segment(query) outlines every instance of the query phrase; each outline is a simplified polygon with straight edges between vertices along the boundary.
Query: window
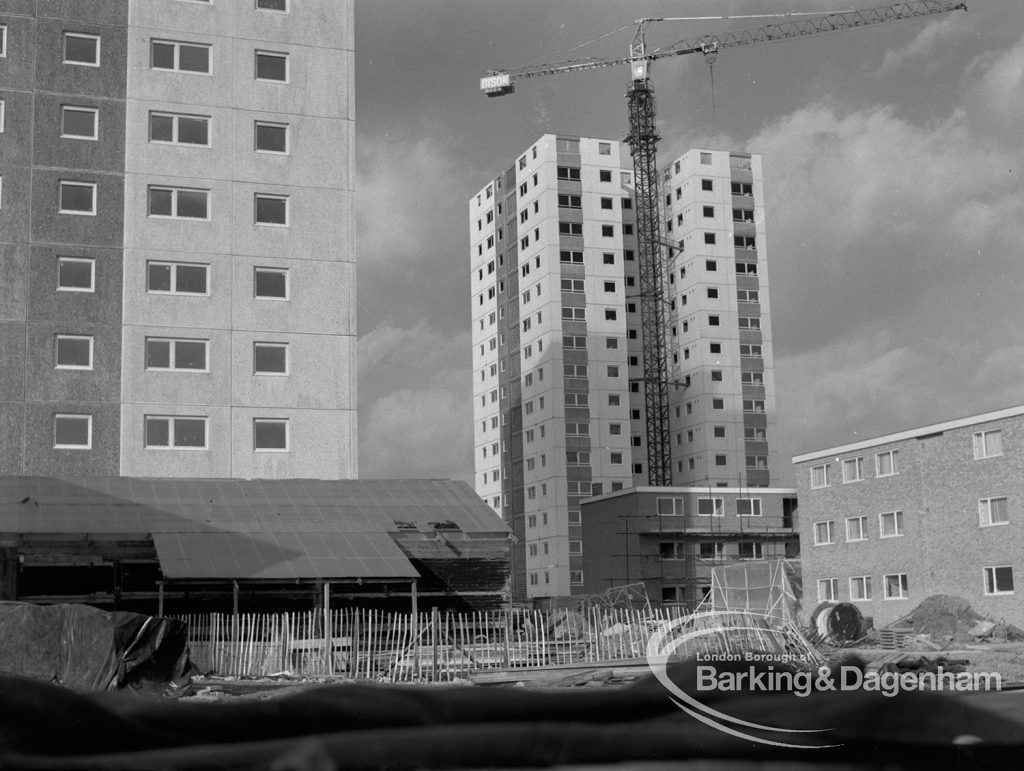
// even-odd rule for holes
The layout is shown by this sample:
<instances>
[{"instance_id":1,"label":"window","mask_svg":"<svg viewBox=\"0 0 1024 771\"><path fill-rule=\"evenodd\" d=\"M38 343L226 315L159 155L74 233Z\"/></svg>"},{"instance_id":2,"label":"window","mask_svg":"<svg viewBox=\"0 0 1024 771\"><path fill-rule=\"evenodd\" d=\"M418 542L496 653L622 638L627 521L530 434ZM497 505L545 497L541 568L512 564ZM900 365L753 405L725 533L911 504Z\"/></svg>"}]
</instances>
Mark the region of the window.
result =
<instances>
[{"instance_id":1,"label":"window","mask_svg":"<svg viewBox=\"0 0 1024 771\"><path fill-rule=\"evenodd\" d=\"M598 142L598 151L599 155L611 155L611 144L607 142Z\"/></svg>"},{"instance_id":2,"label":"window","mask_svg":"<svg viewBox=\"0 0 1024 771\"><path fill-rule=\"evenodd\" d=\"M885 538L899 537L904 535L903 519L903 512L898 511L882 513L879 515L880 537Z\"/></svg>"},{"instance_id":3,"label":"window","mask_svg":"<svg viewBox=\"0 0 1024 771\"><path fill-rule=\"evenodd\" d=\"M746 358L762 358L762 345L746 344L740 344L739 351L740 356Z\"/></svg>"},{"instance_id":4,"label":"window","mask_svg":"<svg viewBox=\"0 0 1024 771\"><path fill-rule=\"evenodd\" d=\"M210 74L210 53L211 49L210 45L158 40L153 40L151 44L151 69L206 74Z\"/></svg>"},{"instance_id":5,"label":"window","mask_svg":"<svg viewBox=\"0 0 1024 771\"><path fill-rule=\"evenodd\" d=\"M623 461L623 456L621 452L611 452L610 455L610 465L622 465Z\"/></svg>"},{"instance_id":6,"label":"window","mask_svg":"<svg viewBox=\"0 0 1024 771\"><path fill-rule=\"evenodd\" d=\"M684 498L656 498L657 515L666 516L671 515L676 516L680 516L684 515Z\"/></svg>"},{"instance_id":7,"label":"window","mask_svg":"<svg viewBox=\"0 0 1024 771\"><path fill-rule=\"evenodd\" d=\"M599 182L612 182L612 171L605 169L601 169L599 172ZM575 179L579 179L578 175Z\"/></svg>"},{"instance_id":8,"label":"window","mask_svg":"<svg viewBox=\"0 0 1024 771\"><path fill-rule=\"evenodd\" d=\"M723 498L698 498L697 503L697 510L698 516L708 516L719 517L724 516Z\"/></svg>"},{"instance_id":9,"label":"window","mask_svg":"<svg viewBox=\"0 0 1024 771\"><path fill-rule=\"evenodd\" d=\"M601 233L602 237L614 237L614 225L601 225Z\"/></svg>"},{"instance_id":10,"label":"window","mask_svg":"<svg viewBox=\"0 0 1024 771\"><path fill-rule=\"evenodd\" d=\"M740 559L755 560L763 559L763 544L759 542L738 542L738 555Z\"/></svg>"},{"instance_id":11,"label":"window","mask_svg":"<svg viewBox=\"0 0 1024 771\"><path fill-rule=\"evenodd\" d=\"M884 599L906 599L909 595L907 574L902 573L898 574L887 574L883 576L884 586Z\"/></svg>"},{"instance_id":12,"label":"window","mask_svg":"<svg viewBox=\"0 0 1024 771\"><path fill-rule=\"evenodd\" d=\"M617 314L616 310L612 309L605 309L604 315L606 320L617 320Z\"/></svg>"},{"instance_id":13,"label":"window","mask_svg":"<svg viewBox=\"0 0 1024 771\"><path fill-rule=\"evenodd\" d=\"M87 66L100 66L100 36L92 34L64 32L64 48L63 63Z\"/></svg>"},{"instance_id":14,"label":"window","mask_svg":"<svg viewBox=\"0 0 1024 771\"><path fill-rule=\"evenodd\" d=\"M724 399L718 398L712 398L712 410L724 410Z\"/></svg>"},{"instance_id":15,"label":"window","mask_svg":"<svg viewBox=\"0 0 1024 771\"><path fill-rule=\"evenodd\" d=\"M210 118L206 116L153 112L149 112L149 138L150 142L209 147L209 137L209 130Z\"/></svg>"},{"instance_id":16,"label":"window","mask_svg":"<svg viewBox=\"0 0 1024 771\"><path fill-rule=\"evenodd\" d=\"M559 233L562 235L579 236L583 235L582 223L576 222L559 222Z\"/></svg>"},{"instance_id":17,"label":"window","mask_svg":"<svg viewBox=\"0 0 1024 771\"><path fill-rule=\"evenodd\" d=\"M721 354L722 350L722 346L721 343L713 342L709 344L709 352L712 354Z\"/></svg>"},{"instance_id":18,"label":"window","mask_svg":"<svg viewBox=\"0 0 1024 771\"><path fill-rule=\"evenodd\" d=\"M146 370L197 371L207 371L207 363L208 341L192 339L146 338L145 342L146 364Z\"/></svg>"},{"instance_id":19,"label":"window","mask_svg":"<svg viewBox=\"0 0 1024 771\"><path fill-rule=\"evenodd\" d=\"M871 584L871 580L870 576L860 576L849 578L849 585L850 599L853 601L866 601L872 599Z\"/></svg>"},{"instance_id":20,"label":"window","mask_svg":"<svg viewBox=\"0 0 1024 771\"><path fill-rule=\"evenodd\" d=\"M757 455L747 455L745 459L747 469L761 469L763 470L768 468L768 463L767 456Z\"/></svg>"},{"instance_id":21,"label":"window","mask_svg":"<svg viewBox=\"0 0 1024 771\"><path fill-rule=\"evenodd\" d=\"M570 585L583 585L583 571L579 570L570 570L569 575L569 579Z\"/></svg>"},{"instance_id":22,"label":"window","mask_svg":"<svg viewBox=\"0 0 1024 771\"><path fill-rule=\"evenodd\" d=\"M759 292L756 290L737 290L737 296L738 302L747 303L759 303Z\"/></svg>"},{"instance_id":23,"label":"window","mask_svg":"<svg viewBox=\"0 0 1024 771\"><path fill-rule=\"evenodd\" d=\"M753 236L734 236L734 247L737 249L743 249L752 250L756 248L756 238Z\"/></svg>"},{"instance_id":24,"label":"window","mask_svg":"<svg viewBox=\"0 0 1024 771\"><path fill-rule=\"evenodd\" d=\"M61 137L76 139L96 140L98 129L98 110L94 108L63 105L61 109Z\"/></svg>"},{"instance_id":25,"label":"window","mask_svg":"<svg viewBox=\"0 0 1024 771\"><path fill-rule=\"evenodd\" d=\"M255 51L255 78L259 81L288 82L288 54L264 51Z\"/></svg>"},{"instance_id":26,"label":"window","mask_svg":"<svg viewBox=\"0 0 1024 771\"><path fill-rule=\"evenodd\" d=\"M149 206L149 216L179 219L208 220L209 216L209 190L150 186L148 190Z\"/></svg>"},{"instance_id":27,"label":"window","mask_svg":"<svg viewBox=\"0 0 1024 771\"><path fill-rule=\"evenodd\" d=\"M583 551L582 546L582 541L574 539L569 541L569 556L581 556Z\"/></svg>"},{"instance_id":28,"label":"window","mask_svg":"<svg viewBox=\"0 0 1024 771\"><path fill-rule=\"evenodd\" d=\"M989 595L1013 594L1014 590L1013 580L1012 567L1008 566L1002 566L998 567L984 567L984 594Z\"/></svg>"},{"instance_id":29,"label":"window","mask_svg":"<svg viewBox=\"0 0 1024 771\"><path fill-rule=\"evenodd\" d=\"M713 191L713 180L709 179L701 179L701 187L702 191Z\"/></svg>"},{"instance_id":30,"label":"window","mask_svg":"<svg viewBox=\"0 0 1024 771\"><path fill-rule=\"evenodd\" d=\"M698 545L698 554L701 559L720 559L724 557L724 543L720 542L700 542Z\"/></svg>"},{"instance_id":31,"label":"window","mask_svg":"<svg viewBox=\"0 0 1024 771\"><path fill-rule=\"evenodd\" d=\"M567 180L580 181L580 169L572 167L558 166L556 172L558 180Z\"/></svg>"},{"instance_id":32,"label":"window","mask_svg":"<svg viewBox=\"0 0 1024 771\"><path fill-rule=\"evenodd\" d=\"M7 56L7 25L0 25L0 58L3 58Z\"/></svg>"},{"instance_id":33,"label":"window","mask_svg":"<svg viewBox=\"0 0 1024 771\"><path fill-rule=\"evenodd\" d=\"M814 526L814 541L815 545L825 545L834 543L834 523L831 519L827 521L816 522Z\"/></svg>"},{"instance_id":34,"label":"window","mask_svg":"<svg viewBox=\"0 0 1024 771\"><path fill-rule=\"evenodd\" d=\"M288 269L267 268L258 267L254 269L254 297L264 299L288 299Z\"/></svg>"},{"instance_id":35,"label":"window","mask_svg":"<svg viewBox=\"0 0 1024 771\"><path fill-rule=\"evenodd\" d=\"M5 100L0 98L0 133L5 132ZM0 38L0 57L3 57L3 42ZM6 28L0 25L0 37L5 33Z\"/></svg>"},{"instance_id":36,"label":"window","mask_svg":"<svg viewBox=\"0 0 1024 771\"><path fill-rule=\"evenodd\" d=\"M863 457L843 459L843 482L848 483L863 480Z\"/></svg>"},{"instance_id":37,"label":"window","mask_svg":"<svg viewBox=\"0 0 1024 771\"><path fill-rule=\"evenodd\" d=\"M707 152L700 152L700 163L703 165L711 165L712 161L712 157L711 153Z\"/></svg>"},{"instance_id":38,"label":"window","mask_svg":"<svg viewBox=\"0 0 1024 771\"><path fill-rule=\"evenodd\" d=\"M707 245L714 245L716 242L716 234L711 232L704 232L704 243Z\"/></svg>"},{"instance_id":39,"label":"window","mask_svg":"<svg viewBox=\"0 0 1024 771\"><path fill-rule=\"evenodd\" d=\"M738 274L757 275L757 267L756 263L752 263L736 262L736 273Z\"/></svg>"},{"instance_id":40,"label":"window","mask_svg":"<svg viewBox=\"0 0 1024 771\"><path fill-rule=\"evenodd\" d=\"M254 374L261 374L284 375L288 374L288 347L286 343L263 342L253 342L253 368Z\"/></svg>"},{"instance_id":41,"label":"window","mask_svg":"<svg viewBox=\"0 0 1024 771\"><path fill-rule=\"evenodd\" d=\"M253 422L254 451L288 451L288 421L284 419L255 418Z\"/></svg>"},{"instance_id":42,"label":"window","mask_svg":"<svg viewBox=\"0 0 1024 771\"><path fill-rule=\"evenodd\" d=\"M867 516L859 516L846 519L846 540L849 542L867 540Z\"/></svg>"},{"instance_id":43,"label":"window","mask_svg":"<svg viewBox=\"0 0 1024 771\"><path fill-rule=\"evenodd\" d=\"M718 466L723 467L728 465L727 456L725 455L715 455L715 465Z\"/></svg>"},{"instance_id":44,"label":"window","mask_svg":"<svg viewBox=\"0 0 1024 771\"><path fill-rule=\"evenodd\" d=\"M256 0L256 8L260 10L265 10L286 13L288 10L288 0Z\"/></svg>"},{"instance_id":45,"label":"window","mask_svg":"<svg viewBox=\"0 0 1024 771\"><path fill-rule=\"evenodd\" d=\"M1003 455L1001 430L991 430L979 432L973 434L974 459L981 459Z\"/></svg>"},{"instance_id":46,"label":"window","mask_svg":"<svg viewBox=\"0 0 1024 771\"><path fill-rule=\"evenodd\" d=\"M57 284L57 291L69 291L94 292L95 270L95 261L90 258L58 257Z\"/></svg>"},{"instance_id":47,"label":"window","mask_svg":"<svg viewBox=\"0 0 1024 771\"><path fill-rule=\"evenodd\" d=\"M751 183L745 183L731 182L731 191L733 196L751 196L753 195Z\"/></svg>"},{"instance_id":48,"label":"window","mask_svg":"<svg viewBox=\"0 0 1024 771\"><path fill-rule=\"evenodd\" d=\"M817 489L827 487L830 483L829 478L830 464L823 464L811 468L811 489Z\"/></svg>"},{"instance_id":49,"label":"window","mask_svg":"<svg viewBox=\"0 0 1024 771\"><path fill-rule=\"evenodd\" d=\"M762 516L761 498L737 498L736 503L737 516Z\"/></svg>"},{"instance_id":50,"label":"window","mask_svg":"<svg viewBox=\"0 0 1024 771\"><path fill-rule=\"evenodd\" d=\"M817 582L818 602L832 602L836 601L838 593L838 579L834 578L829 578L825 579L819 579Z\"/></svg>"},{"instance_id":51,"label":"window","mask_svg":"<svg viewBox=\"0 0 1024 771\"><path fill-rule=\"evenodd\" d=\"M96 183L61 180L59 184L59 213L68 214L96 216Z\"/></svg>"},{"instance_id":52,"label":"window","mask_svg":"<svg viewBox=\"0 0 1024 771\"><path fill-rule=\"evenodd\" d=\"M283 226L288 226L288 197L284 196L255 193L254 220L256 224Z\"/></svg>"},{"instance_id":53,"label":"window","mask_svg":"<svg viewBox=\"0 0 1024 771\"><path fill-rule=\"evenodd\" d=\"M897 474L896 449L884 452L877 453L875 457L876 477L883 477Z\"/></svg>"},{"instance_id":54,"label":"window","mask_svg":"<svg viewBox=\"0 0 1024 771\"><path fill-rule=\"evenodd\" d=\"M55 341L55 369L68 369L91 370L93 366L93 337L77 335L57 335Z\"/></svg>"},{"instance_id":55,"label":"window","mask_svg":"<svg viewBox=\"0 0 1024 771\"><path fill-rule=\"evenodd\" d=\"M577 209L581 208L581 195L558 194L558 206L562 208L570 208ZM520 216L520 222L525 221L528 215L528 212L524 210Z\"/></svg>"},{"instance_id":56,"label":"window","mask_svg":"<svg viewBox=\"0 0 1024 771\"><path fill-rule=\"evenodd\" d=\"M742 316L738 318L738 326L740 329L759 330L761 327L761 319L757 317L744 317Z\"/></svg>"},{"instance_id":57,"label":"window","mask_svg":"<svg viewBox=\"0 0 1024 771\"><path fill-rule=\"evenodd\" d=\"M583 263L584 260L582 251L570 251L564 250L560 252L560 262L579 263Z\"/></svg>"},{"instance_id":58,"label":"window","mask_svg":"<svg viewBox=\"0 0 1024 771\"><path fill-rule=\"evenodd\" d=\"M147 291L152 293L208 295L208 274L209 266L204 264L157 262L147 262Z\"/></svg>"},{"instance_id":59,"label":"window","mask_svg":"<svg viewBox=\"0 0 1024 771\"><path fill-rule=\"evenodd\" d=\"M733 221L746 222L754 222L754 214L753 210L747 209L738 209L734 208L732 211L732 217Z\"/></svg>"},{"instance_id":60,"label":"window","mask_svg":"<svg viewBox=\"0 0 1024 771\"><path fill-rule=\"evenodd\" d=\"M55 414L53 421L54 442L53 447L59 449L91 449L91 439L92 416L80 414Z\"/></svg>"},{"instance_id":61,"label":"window","mask_svg":"<svg viewBox=\"0 0 1024 771\"><path fill-rule=\"evenodd\" d=\"M145 448L150 449L207 449L207 418L194 416L153 416L147 415L144 420L145 432Z\"/></svg>"},{"instance_id":62,"label":"window","mask_svg":"<svg viewBox=\"0 0 1024 771\"><path fill-rule=\"evenodd\" d=\"M979 511L980 525L983 527L1008 524L1008 506L1006 497L979 498Z\"/></svg>"}]
</instances>

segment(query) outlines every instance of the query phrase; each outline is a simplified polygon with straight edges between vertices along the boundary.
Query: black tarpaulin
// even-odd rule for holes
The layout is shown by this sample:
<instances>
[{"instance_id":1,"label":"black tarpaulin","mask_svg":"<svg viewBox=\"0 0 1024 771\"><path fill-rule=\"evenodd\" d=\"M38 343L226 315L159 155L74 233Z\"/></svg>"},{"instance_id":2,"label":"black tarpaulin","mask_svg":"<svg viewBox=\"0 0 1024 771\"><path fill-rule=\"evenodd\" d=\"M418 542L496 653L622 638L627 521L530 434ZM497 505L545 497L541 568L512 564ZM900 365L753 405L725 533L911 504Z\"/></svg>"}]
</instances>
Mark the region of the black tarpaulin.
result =
<instances>
[{"instance_id":1,"label":"black tarpaulin","mask_svg":"<svg viewBox=\"0 0 1024 771\"><path fill-rule=\"evenodd\" d=\"M120 611L107 612L85 605L62 604L43 606L12 602L0 602L0 671L57 684L79 691L103 691L129 688L140 690L166 692L187 682L189 666L185 624L179 621Z\"/></svg>"}]
</instances>

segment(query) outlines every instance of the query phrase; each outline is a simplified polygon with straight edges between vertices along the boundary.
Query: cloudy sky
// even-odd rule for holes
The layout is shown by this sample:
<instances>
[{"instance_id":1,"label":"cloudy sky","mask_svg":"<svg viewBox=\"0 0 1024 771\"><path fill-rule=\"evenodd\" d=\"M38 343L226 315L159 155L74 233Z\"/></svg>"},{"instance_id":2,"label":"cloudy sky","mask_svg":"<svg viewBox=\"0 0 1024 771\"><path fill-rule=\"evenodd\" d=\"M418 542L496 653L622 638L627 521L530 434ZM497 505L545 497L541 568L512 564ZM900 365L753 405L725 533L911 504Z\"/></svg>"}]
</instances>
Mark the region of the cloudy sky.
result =
<instances>
[{"instance_id":1,"label":"cloudy sky","mask_svg":"<svg viewBox=\"0 0 1024 771\"><path fill-rule=\"evenodd\" d=\"M744 47L720 54L712 72L699 55L662 60L652 70L658 102L659 157L667 161L694 146L759 152L764 162L779 436L783 456L1024 402L1024 4L1019 0L973 0L970 10L796 40ZM355 0L361 477L473 478L467 199L545 132L619 139L626 135L625 67L520 81L516 95L490 100L478 91L478 80L489 68L511 68L550 60L582 43L597 40L569 56L625 56L636 17L730 15L839 10L876 4L814 0ZM772 19L670 22L651 25L648 40L653 47L721 30L769 24Z\"/></svg>"}]
</instances>

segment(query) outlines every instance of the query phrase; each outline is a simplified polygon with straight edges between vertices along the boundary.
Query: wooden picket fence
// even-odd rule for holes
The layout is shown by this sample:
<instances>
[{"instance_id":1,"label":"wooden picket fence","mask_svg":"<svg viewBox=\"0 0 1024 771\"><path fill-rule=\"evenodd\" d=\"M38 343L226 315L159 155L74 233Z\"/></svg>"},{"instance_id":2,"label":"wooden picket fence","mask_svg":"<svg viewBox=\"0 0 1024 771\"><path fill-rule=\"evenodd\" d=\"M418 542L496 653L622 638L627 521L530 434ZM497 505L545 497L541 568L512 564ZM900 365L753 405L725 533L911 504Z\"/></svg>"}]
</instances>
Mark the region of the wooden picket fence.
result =
<instances>
[{"instance_id":1,"label":"wooden picket fence","mask_svg":"<svg viewBox=\"0 0 1024 771\"><path fill-rule=\"evenodd\" d=\"M187 624L192 662L201 670L223 676L259 677L285 673L303 676L329 676L394 681L449 680L487 669L534 668L560 664L600 663L643 658L650 633L683 611L672 609L638 610L591 608L584 611L544 613L528 610L456 613L432 611L416 615L359 609L270 614L212 614L179 616Z\"/></svg>"}]
</instances>

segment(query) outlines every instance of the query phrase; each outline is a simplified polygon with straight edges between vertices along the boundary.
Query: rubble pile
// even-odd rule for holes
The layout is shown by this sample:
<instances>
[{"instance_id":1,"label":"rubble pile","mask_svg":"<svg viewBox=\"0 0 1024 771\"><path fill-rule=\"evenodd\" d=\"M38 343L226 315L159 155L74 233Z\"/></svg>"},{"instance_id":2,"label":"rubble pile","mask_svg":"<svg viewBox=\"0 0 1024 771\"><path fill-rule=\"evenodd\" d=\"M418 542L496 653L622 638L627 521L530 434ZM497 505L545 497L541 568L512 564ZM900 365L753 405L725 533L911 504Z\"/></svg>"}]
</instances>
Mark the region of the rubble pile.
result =
<instances>
[{"instance_id":1,"label":"rubble pile","mask_svg":"<svg viewBox=\"0 0 1024 771\"><path fill-rule=\"evenodd\" d=\"M981 640L1004 641L1024 641L1024 631L1012 625L990 621L974 610L965 598L948 595L933 595L924 600L908 614L890 625L889 629L909 630L915 636L926 637L937 643L967 644Z\"/></svg>"}]
</instances>

